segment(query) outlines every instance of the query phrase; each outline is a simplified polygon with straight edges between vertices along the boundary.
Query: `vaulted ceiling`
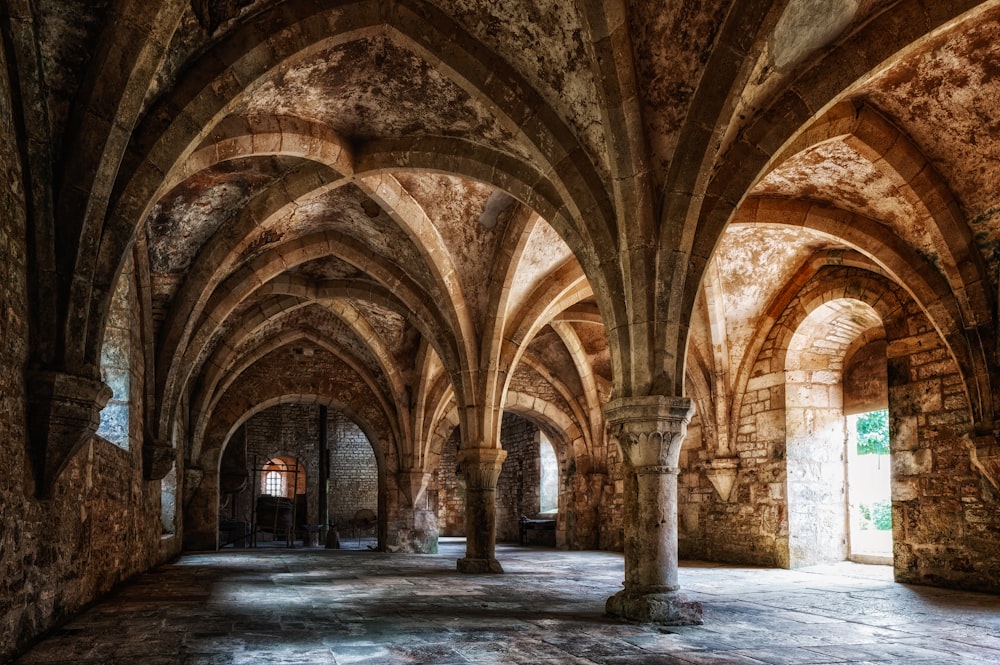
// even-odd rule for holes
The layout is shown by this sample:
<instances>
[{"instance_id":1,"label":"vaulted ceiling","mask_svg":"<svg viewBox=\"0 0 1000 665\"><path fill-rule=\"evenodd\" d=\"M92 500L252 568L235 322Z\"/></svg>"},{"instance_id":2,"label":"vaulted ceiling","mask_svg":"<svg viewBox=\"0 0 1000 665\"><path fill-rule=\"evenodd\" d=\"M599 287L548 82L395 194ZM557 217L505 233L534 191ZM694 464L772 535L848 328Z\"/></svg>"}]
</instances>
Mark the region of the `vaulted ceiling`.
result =
<instances>
[{"instance_id":1,"label":"vaulted ceiling","mask_svg":"<svg viewBox=\"0 0 1000 665\"><path fill-rule=\"evenodd\" d=\"M356 369L357 381L389 405L399 457L416 466L441 422L457 423L457 405L502 408L505 389L538 396L537 418L552 423L555 410L579 425L587 442L601 438L588 422L613 391L664 388L690 340L688 366L715 376L737 371L769 305L816 256L851 250L910 289L945 335L994 322L1000 246L1000 3L846 0L619 2L421 0L338 2L252 0L174 1L35 0L45 131L66 149L52 158L60 193L91 173L87 211L102 204L100 230L102 247L135 247L155 348L152 429L162 435L183 404L206 417L230 384L225 373L243 370L272 346L315 347L318 339ZM117 268L98 259L94 291ZM642 333L647 319L666 324ZM629 372L629 362L654 368Z\"/></svg>"}]
</instances>

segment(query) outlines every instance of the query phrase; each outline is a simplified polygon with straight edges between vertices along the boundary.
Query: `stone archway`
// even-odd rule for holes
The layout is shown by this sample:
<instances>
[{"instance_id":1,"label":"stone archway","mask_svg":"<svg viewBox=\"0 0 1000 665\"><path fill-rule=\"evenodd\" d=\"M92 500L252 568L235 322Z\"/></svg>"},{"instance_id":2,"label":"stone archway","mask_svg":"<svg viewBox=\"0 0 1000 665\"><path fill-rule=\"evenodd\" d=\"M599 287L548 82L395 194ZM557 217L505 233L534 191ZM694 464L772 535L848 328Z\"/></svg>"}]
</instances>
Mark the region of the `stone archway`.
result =
<instances>
[{"instance_id":1,"label":"stone archway","mask_svg":"<svg viewBox=\"0 0 1000 665\"><path fill-rule=\"evenodd\" d=\"M848 556L847 469L843 382L844 360L851 344L873 328L881 328L881 319L870 306L858 300L843 298L824 303L810 312L799 324L789 343L785 366L786 398L785 402L789 565L795 567L844 560Z\"/></svg>"}]
</instances>

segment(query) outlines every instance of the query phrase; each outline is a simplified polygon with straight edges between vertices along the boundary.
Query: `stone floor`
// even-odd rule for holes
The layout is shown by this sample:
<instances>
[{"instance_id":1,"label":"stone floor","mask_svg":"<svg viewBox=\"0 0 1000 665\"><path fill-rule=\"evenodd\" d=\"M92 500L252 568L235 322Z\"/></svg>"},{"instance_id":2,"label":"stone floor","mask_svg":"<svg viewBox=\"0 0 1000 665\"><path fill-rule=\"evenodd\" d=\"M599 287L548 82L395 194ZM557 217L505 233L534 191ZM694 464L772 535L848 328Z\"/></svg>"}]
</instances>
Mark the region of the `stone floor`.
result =
<instances>
[{"instance_id":1,"label":"stone floor","mask_svg":"<svg viewBox=\"0 0 1000 665\"><path fill-rule=\"evenodd\" d=\"M692 564L682 567L681 584L706 607L704 626L660 628L620 622L602 615L604 600L619 587L624 567L619 554L501 546L497 553L507 572L502 576L462 576L453 569L465 545L445 542L438 556L310 549L265 549L191 555L144 575L58 630L16 662L20 665L53 664L231 665L256 663L365 665L405 663L678 664L959 663L1000 663L1000 597L894 584L888 568L848 564L793 571Z\"/></svg>"}]
</instances>

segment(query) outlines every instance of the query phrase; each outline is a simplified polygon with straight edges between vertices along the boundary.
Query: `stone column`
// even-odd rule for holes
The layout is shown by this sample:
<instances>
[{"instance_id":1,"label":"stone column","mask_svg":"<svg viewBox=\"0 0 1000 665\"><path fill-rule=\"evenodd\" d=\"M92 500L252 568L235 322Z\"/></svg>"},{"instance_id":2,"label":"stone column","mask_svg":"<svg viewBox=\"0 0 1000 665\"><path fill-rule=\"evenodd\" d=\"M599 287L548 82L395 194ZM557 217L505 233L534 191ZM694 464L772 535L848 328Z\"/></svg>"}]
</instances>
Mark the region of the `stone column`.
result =
<instances>
[{"instance_id":1,"label":"stone column","mask_svg":"<svg viewBox=\"0 0 1000 665\"><path fill-rule=\"evenodd\" d=\"M611 438L617 441L622 449L625 499L625 574L624 589L608 599L606 609L609 614L633 620L675 625L701 624L702 605L678 592L677 507L677 482L679 453L694 407L691 399L657 396L612 400L605 408Z\"/></svg>"},{"instance_id":2,"label":"stone column","mask_svg":"<svg viewBox=\"0 0 1000 665\"><path fill-rule=\"evenodd\" d=\"M503 573L502 567L495 557L496 515L496 487L502 464L507 455L505 450L491 448L471 448L459 450L458 463L466 483L466 513L465 522L467 542L466 557L458 560L457 567L461 573Z\"/></svg>"}]
</instances>

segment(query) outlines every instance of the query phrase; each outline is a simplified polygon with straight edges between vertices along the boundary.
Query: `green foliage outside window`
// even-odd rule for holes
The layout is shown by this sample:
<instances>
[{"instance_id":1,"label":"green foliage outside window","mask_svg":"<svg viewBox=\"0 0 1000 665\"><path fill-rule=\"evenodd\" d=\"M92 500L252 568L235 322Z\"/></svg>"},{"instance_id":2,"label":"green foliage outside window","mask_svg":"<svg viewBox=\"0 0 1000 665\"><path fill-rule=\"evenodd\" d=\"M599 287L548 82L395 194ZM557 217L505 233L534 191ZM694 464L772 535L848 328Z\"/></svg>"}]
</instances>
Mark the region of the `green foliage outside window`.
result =
<instances>
[{"instance_id":1,"label":"green foliage outside window","mask_svg":"<svg viewBox=\"0 0 1000 665\"><path fill-rule=\"evenodd\" d=\"M868 455L873 454L886 455L890 453L889 442L888 414L887 410L872 411L857 418L857 432L858 436L857 451L859 455Z\"/></svg>"},{"instance_id":2,"label":"green foliage outside window","mask_svg":"<svg viewBox=\"0 0 1000 665\"><path fill-rule=\"evenodd\" d=\"M892 526L891 502L887 501L879 501L869 505L863 504L859 505L861 517L861 523L860 528L863 530L891 530Z\"/></svg>"}]
</instances>

